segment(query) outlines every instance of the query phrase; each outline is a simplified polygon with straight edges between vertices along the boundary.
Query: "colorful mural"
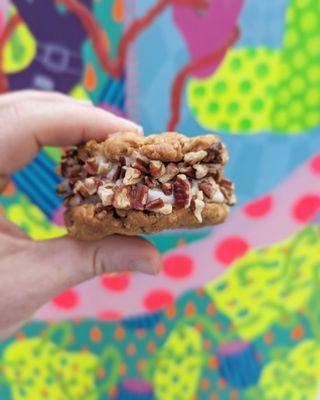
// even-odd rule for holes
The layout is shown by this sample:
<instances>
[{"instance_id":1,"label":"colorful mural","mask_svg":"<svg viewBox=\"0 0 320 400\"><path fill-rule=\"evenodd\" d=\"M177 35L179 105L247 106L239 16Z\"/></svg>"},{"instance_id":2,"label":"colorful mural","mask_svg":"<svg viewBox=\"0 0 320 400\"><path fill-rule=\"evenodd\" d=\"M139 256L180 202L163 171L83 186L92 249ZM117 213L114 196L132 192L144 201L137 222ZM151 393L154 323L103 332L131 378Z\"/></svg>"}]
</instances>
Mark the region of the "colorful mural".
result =
<instances>
[{"instance_id":1,"label":"colorful mural","mask_svg":"<svg viewBox=\"0 0 320 400\"><path fill-rule=\"evenodd\" d=\"M319 305L320 231L320 4L318 0L62 0L0 0L0 92L22 89L57 90L82 99L90 98L98 106L134 120L144 126L146 134L167 129L177 129L191 136L201 132L218 131L231 152L227 174L235 180L239 202L226 223L213 229L167 232L148 237L163 253L164 267L158 278L127 274L104 276L65 291L39 310L27 326L0 345L0 400L39 399L198 400L317 400L320 393ZM0 198L0 213L24 229L33 239L52 238L65 234L61 201L54 191L60 179L54 170L64 149L45 148L29 166L16 173Z\"/></svg>"}]
</instances>

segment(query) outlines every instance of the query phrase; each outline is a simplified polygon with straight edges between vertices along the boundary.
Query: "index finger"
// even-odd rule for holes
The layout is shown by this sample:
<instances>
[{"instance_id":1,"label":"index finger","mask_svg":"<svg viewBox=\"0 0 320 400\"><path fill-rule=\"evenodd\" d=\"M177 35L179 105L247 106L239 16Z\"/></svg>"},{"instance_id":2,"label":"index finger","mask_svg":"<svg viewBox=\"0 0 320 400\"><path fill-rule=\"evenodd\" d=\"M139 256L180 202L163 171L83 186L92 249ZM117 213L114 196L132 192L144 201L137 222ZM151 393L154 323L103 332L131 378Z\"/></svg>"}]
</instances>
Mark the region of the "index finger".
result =
<instances>
[{"instance_id":1,"label":"index finger","mask_svg":"<svg viewBox=\"0 0 320 400\"><path fill-rule=\"evenodd\" d=\"M67 146L77 144L91 139L102 140L112 133L122 131L131 131L141 135L142 129L138 125L96 107L86 107L75 102L41 102L32 100L15 104L0 110L0 149L2 156L0 160L0 174L6 175L15 172L31 161L42 146Z\"/></svg>"}]
</instances>

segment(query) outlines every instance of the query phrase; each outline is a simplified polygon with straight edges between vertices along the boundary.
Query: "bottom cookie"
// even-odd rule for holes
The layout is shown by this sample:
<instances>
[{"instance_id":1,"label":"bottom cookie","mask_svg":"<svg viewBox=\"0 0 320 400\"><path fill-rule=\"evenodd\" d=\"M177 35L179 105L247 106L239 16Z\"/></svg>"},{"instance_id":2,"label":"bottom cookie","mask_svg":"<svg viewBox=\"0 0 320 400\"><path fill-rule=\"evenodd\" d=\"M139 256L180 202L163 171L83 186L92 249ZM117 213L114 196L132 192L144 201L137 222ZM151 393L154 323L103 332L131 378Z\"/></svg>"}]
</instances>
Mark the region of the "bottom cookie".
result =
<instances>
[{"instance_id":1,"label":"bottom cookie","mask_svg":"<svg viewBox=\"0 0 320 400\"><path fill-rule=\"evenodd\" d=\"M156 233L164 230L181 229L191 229L223 223L228 215L229 209L228 205L215 203L207 203L202 212L202 222L200 223L190 209L191 208L174 210L171 214L166 215L130 210L122 210L118 213L114 211L104 211L96 213L94 204L84 204L68 209L65 214L65 222L70 236L82 240L97 240L113 234L118 234L130 236L141 234L147 234Z\"/></svg>"}]
</instances>

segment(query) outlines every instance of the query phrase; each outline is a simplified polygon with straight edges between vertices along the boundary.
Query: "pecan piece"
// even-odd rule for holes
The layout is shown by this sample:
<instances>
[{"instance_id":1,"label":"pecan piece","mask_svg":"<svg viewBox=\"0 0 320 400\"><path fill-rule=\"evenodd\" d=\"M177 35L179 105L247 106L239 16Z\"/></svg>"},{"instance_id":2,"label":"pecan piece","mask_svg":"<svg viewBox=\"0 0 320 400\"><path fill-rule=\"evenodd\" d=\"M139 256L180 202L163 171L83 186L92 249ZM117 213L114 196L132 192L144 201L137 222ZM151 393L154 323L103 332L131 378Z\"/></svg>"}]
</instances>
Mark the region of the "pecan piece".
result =
<instances>
[{"instance_id":1,"label":"pecan piece","mask_svg":"<svg viewBox=\"0 0 320 400\"><path fill-rule=\"evenodd\" d=\"M166 183L173 179L173 178L179 174L179 169L177 165L177 164L171 162L167 165L165 174L158 179L161 183Z\"/></svg>"},{"instance_id":2,"label":"pecan piece","mask_svg":"<svg viewBox=\"0 0 320 400\"><path fill-rule=\"evenodd\" d=\"M98 172L98 167L99 167L96 159L94 158L90 158L92 159L88 159L85 163L84 168L88 173L90 175L96 175Z\"/></svg>"},{"instance_id":3,"label":"pecan piece","mask_svg":"<svg viewBox=\"0 0 320 400\"><path fill-rule=\"evenodd\" d=\"M173 188L174 204L177 209L185 208L189 207L191 199L190 192L190 184L186 176L182 174L179 174L173 184Z\"/></svg>"},{"instance_id":4,"label":"pecan piece","mask_svg":"<svg viewBox=\"0 0 320 400\"><path fill-rule=\"evenodd\" d=\"M165 165L160 161L158 160L151 160L150 163L149 168L150 166L150 173L153 178L157 179L164 175L166 171Z\"/></svg>"},{"instance_id":5,"label":"pecan piece","mask_svg":"<svg viewBox=\"0 0 320 400\"><path fill-rule=\"evenodd\" d=\"M193 167L195 170L196 179L201 179L205 177L208 173L208 168L206 164L196 164L198 165L194 165Z\"/></svg>"},{"instance_id":6,"label":"pecan piece","mask_svg":"<svg viewBox=\"0 0 320 400\"><path fill-rule=\"evenodd\" d=\"M121 169L125 169L125 174L123 179L123 183L126 185L134 185L138 183L142 180L142 174L140 170L130 167L124 167Z\"/></svg>"},{"instance_id":7,"label":"pecan piece","mask_svg":"<svg viewBox=\"0 0 320 400\"><path fill-rule=\"evenodd\" d=\"M171 204L165 204L163 200L159 198L149 202L148 204L147 202L146 209L149 211L166 215L171 214L173 209Z\"/></svg>"},{"instance_id":8,"label":"pecan piece","mask_svg":"<svg viewBox=\"0 0 320 400\"><path fill-rule=\"evenodd\" d=\"M145 157L141 155L141 157L139 154L139 157L138 155L132 165L132 167L133 167L139 170L144 173L147 173L148 171L149 162L148 158Z\"/></svg>"},{"instance_id":9,"label":"pecan piece","mask_svg":"<svg viewBox=\"0 0 320 400\"><path fill-rule=\"evenodd\" d=\"M194 165L201 161L208 155L206 151L202 150L199 151L186 153L184 156L184 160L187 164L192 165Z\"/></svg>"},{"instance_id":10,"label":"pecan piece","mask_svg":"<svg viewBox=\"0 0 320 400\"><path fill-rule=\"evenodd\" d=\"M188 177L195 178L195 171L191 165L187 165L184 163L178 163L179 173L187 175Z\"/></svg>"},{"instance_id":11,"label":"pecan piece","mask_svg":"<svg viewBox=\"0 0 320 400\"><path fill-rule=\"evenodd\" d=\"M231 181L224 178L220 180L220 189L226 200L229 205L234 205L236 202L236 198L234 194L234 183Z\"/></svg>"},{"instance_id":12,"label":"pecan piece","mask_svg":"<svg viewBox=\"0 0 320 400\"><path fill-rule=\"evenodd\" d=\"M99 185L94 178L87 178L83 181L79 180L75 182L74 191L76 193L80 193L82 197L86 198L96 193L97 192L97 188Z\"/></svg>"},{"instance_id":13,"label":"pecan piece","mask_svg":"<svg viewBox=\"0 0 320 400\"><path fill-rule=\"evenodd\" d=\"M203 192L206 197L210 198L213 196L215 189L214 185L211 181L207 180L204 180L199 183L199 189Z\"/></svg>"},{"instance_id":14,"label":"pecan piece","mask_svg":"<svg viewBox=\"0 0 320 400\"><path fill-rule=\"evenodd\" d=\"M147 186L143 185L139 185L131 188L130 195L131 208L135 210L144 210L144 206L146 205L148 197L148 193L149 189Z\"/></svg>"},{"instance_id":15,"label":"pecan piece","mask_svg":"<svg viewBox=\"0 0 320 400\"><path fill-rule=\"evenodd\" d=\"M172 191L172 184L170 183L163 183L165 184L161 184L161 189L166 196L171 195Z\"/></svg>"},{"instance_id":16,"label":"pecan piece","mask_svg":"<svg viewBox=\"0 0 320 400\"><path fill-rule=\"evenodd\" d=\"M158 182L154 179L148 176L145 176L144 181L145 185L149 187L150 188L156 188L158 186Z\"/></svg>"},{"instance_id":17,"label":"pecan piece","mask_svg":"<svg viewBox=\"0 0 320 400\"><path fill-rule=\"evenodd\" d=\"M130 188L131 187L122 185L123 186L116 186L114 190L114 194L113 201L112 205L117 209L130 209L131 205L130 200Z\"/></svg>"},{"instance_id":18,"label":"pecan piece","mask_svg":"<svg viewBox=\"0 0 320 400\"><path fill-rule=\"evenodd\" d=\"M108 173L106 177L110 180L114 182L119 178L121 171L121 166L117 164L114 164L111 169Z\"/></svg>"},{"instance_id":19,"label":"pecan piece","mask_svg":"<svg viewBox=\"0 0 320 400\"><path fill-rule=\"evenodd\" d=\"M100 186L98 190L98 195L101 200L103 206L111 206L113 202L114 191L113 190L111 187L104 187Z\"/></svg>"},{"instance_id":20,"label":"pecan piece","mask_svg":"<svg viewBox=\"0 0 320 400\"><path fill-rule=\"evenodd\" d=\"M164 205L164 201L162 199L158 198L158 199L153 200L147 203L145 207L146 209L150 211L154 211L155 210L163 207Z\"/></svg>"},{"instance_id":21,"label":"pecan piece","mask_svg":"<svg viewBox=\"0 0 320 400\"><path fill-rule=\"evenodd\" d=\"M203 200L203 194L200 190L195 196L193 196L191 201L190 208L193 213L198 221L201 223L203 220L202 216L202 212L205 206L205 204Z\"/></svg>"}]
</instances>

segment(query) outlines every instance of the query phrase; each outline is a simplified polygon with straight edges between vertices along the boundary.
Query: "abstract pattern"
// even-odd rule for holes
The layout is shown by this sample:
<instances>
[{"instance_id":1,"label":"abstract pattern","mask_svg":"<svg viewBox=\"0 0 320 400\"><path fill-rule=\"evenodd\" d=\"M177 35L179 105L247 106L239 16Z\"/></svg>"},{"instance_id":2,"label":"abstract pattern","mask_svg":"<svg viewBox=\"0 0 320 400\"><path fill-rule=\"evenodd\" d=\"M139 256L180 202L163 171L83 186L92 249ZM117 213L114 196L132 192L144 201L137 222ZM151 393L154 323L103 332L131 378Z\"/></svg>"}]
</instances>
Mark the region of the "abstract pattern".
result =
<instances>
[{"instance_id":1,"label":"abstract pattern","mask_svg":"<svg viewBox=\"0 0 320 400\"><path fill-rule=\"evenodd\" d=\"M0 92L28 88L60 91L82 99L89 98L100 107L141 123L147 134L168 128L178 129L191 136L212 130L219 131L231 154L226 174L236 181L238 204L225 224L212 229L166 232L148 237L164 255L164 269L157 278L128 274L101 277L63 292L37 312L32 321L14 336L0 344L0 399L96 400L105 399L130 400L315 400L320 398L319 295L320 237L320 66L320 4L318 0L71 0L2 0L0 6ZM60 179L54 169L65 149L45 148L31 164L14 175L0 199L0 213L24 229L34 240L64 235L62 201L53 191Z\"/></svg>"}]
</instances>

